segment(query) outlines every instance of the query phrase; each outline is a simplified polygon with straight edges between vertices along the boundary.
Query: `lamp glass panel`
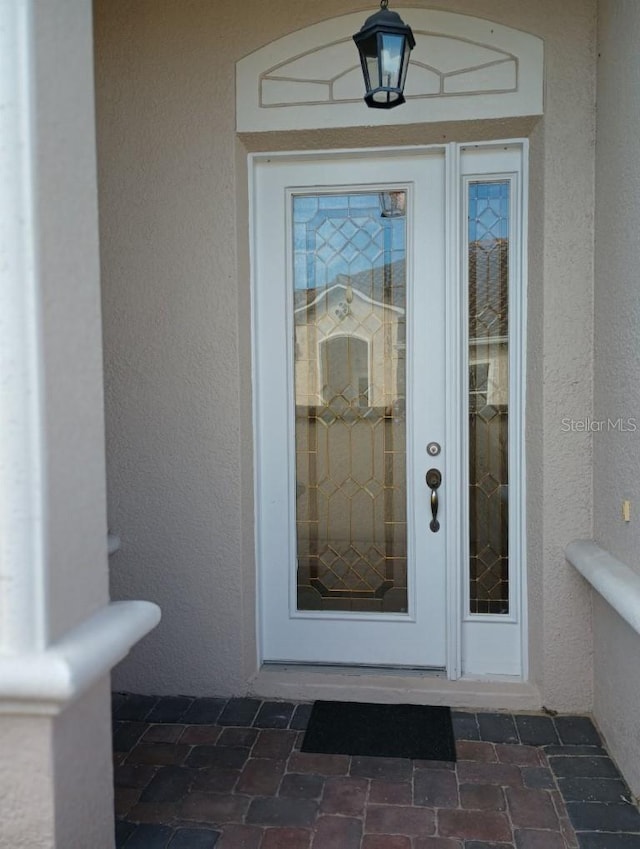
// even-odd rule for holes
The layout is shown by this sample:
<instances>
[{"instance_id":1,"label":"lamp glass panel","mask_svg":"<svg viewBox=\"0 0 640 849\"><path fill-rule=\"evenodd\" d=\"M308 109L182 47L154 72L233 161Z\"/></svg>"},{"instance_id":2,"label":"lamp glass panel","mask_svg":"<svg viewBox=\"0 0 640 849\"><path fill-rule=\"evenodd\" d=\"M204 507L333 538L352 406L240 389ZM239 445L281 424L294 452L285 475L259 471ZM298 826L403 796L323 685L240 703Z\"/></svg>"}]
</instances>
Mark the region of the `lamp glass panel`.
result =
<instances>
[{"instance_id":1,"label":"lamp glass panel","mask_svg":"<svg viewBox=\"0 0 640 849\"><path fill-rule=\"evenodd\" d=\"M403 55L405 39L404 36L386 33L381 34L381 65L382 85L388 88L399 88L401 66Z\"/></svg>"},{"instance_id":2,"label":"lamp glass panel","mask_svg":"<svg viewBox=\"0 0 640 849\"><path fill-rule=\"evenodd\" d=\"M380 79L379 64L377 54L372 56L366 55L366 68L367 78L365 81L367 89L371 90L380 86Z\"/></svg>"},{"instance_id":3,"label":"lamp glass panel","mask_svg":"<svg viewBox=\"0 0 640 849\"><path fill-rule=\"evenodd\" d=\"M393 92L389 92L386 88L382 88L373 94L373 100L377 102L383 103L390 103L398 99L397 93Z\"/></svg>"},{"instance_id":4,"label":"lamp glass panel","mask_svg":"<svg viewBox=\"0 0 640 849\"><path fill-rule=\"evenodd\" d=\"M410 58L411 48L408 39L404 39L404 53L402 65L400 86L401 90L404 90L406 79Z\"/></svg>"}]
</instances>

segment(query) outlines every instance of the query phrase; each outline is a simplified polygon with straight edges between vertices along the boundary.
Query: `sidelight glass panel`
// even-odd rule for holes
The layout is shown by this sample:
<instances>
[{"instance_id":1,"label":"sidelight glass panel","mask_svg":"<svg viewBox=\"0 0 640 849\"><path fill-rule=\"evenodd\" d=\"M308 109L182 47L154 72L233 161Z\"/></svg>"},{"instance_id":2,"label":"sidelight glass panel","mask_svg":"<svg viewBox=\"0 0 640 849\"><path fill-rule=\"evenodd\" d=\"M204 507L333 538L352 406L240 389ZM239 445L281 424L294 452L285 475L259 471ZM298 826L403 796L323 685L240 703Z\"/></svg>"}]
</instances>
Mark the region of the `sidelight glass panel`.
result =
<instances>
[{"instance_id":1,"label":"sidelight glass panel","mask_svg":"<svg viewBox=\"0 0 640 849\"><path fill-rule=\"evenodd\" d=\"M509 320L509 221L510 181L484 181L469 183L469 430L470 480L469 499L470 523L470 612L476 614L509 614L508 458L509 356L508 342Z\"/></svg>"},{"instance_id":2,"label":"sidelight glass panel","mask_svg":"<svg viewBox=\"0 0 640 849\"><path fill-rule=\"evenodd\" d=\"M379 192L296 195L292 201L295 352L294 360L295 404L296 500L298 609L363 612L403 612L407 611L405 391L406 231L405 214L383 212ZM406 209L404 192L395 192L395 209Z\"/></svg>"}]
</instances>

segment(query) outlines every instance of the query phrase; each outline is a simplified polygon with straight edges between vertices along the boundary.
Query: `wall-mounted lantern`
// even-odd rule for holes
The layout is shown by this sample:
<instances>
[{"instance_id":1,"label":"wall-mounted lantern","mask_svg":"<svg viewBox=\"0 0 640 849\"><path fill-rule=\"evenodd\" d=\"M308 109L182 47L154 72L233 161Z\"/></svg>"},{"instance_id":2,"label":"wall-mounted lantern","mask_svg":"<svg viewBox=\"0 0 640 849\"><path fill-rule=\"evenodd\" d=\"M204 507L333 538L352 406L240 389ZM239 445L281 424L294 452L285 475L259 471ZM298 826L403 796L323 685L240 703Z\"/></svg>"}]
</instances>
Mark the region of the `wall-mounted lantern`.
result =
<instances>
[{"instance_id":1,"label":"wall-mounted lantern","mask_svg":"<svg viewBox=\"0 0 640 849\"><path fill-rule=\"evenodd\" d=\"M411 28L405 24L397 13L388 9L388 0L381 0L380 10L367 19L359 32L353 36L359 51L366 90L364 99L369 107L388 109L399 105L405 102L404 89L410 53L415 45L415 41Z\"/></svg>"}]
</instances>

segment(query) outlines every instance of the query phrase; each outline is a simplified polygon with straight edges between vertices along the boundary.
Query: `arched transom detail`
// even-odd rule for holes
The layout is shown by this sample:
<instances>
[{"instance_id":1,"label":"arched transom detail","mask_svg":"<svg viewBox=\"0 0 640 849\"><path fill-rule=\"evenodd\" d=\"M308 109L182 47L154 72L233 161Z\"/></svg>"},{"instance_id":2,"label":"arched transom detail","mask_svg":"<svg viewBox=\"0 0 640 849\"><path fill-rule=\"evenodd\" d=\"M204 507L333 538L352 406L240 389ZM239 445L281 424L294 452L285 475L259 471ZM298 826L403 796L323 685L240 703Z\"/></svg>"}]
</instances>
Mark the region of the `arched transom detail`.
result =
<instances>
[{"instance_id":1,"label":"arched transom detail","mask_svg":"<svg viewBox=\"0 0 640 849\"><path fill-rule=\"evenodd\" d=\"M345 15L288 35L242 59L237 66L237 127L239 131L250 131L426 122L542 114L543 68L543 48L541 40L534 36L474 17L424 9L400 8L398 12L413 30L417 45L412 53L406 89L407 105L396 110L369 110L362 101L363 84L357 51L351 36L362 23L362 13Z\"/></svg>"}]
</instances>

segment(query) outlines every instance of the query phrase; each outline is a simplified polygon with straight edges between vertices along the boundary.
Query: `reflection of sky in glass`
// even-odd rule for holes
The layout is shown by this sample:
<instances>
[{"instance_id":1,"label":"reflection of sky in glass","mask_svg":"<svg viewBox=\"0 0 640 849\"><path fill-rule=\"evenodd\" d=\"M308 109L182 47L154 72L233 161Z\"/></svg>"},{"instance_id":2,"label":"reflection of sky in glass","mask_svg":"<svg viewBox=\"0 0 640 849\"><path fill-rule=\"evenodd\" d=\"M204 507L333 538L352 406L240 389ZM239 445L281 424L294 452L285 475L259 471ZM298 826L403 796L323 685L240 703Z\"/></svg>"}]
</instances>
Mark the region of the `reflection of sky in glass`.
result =
<instances>
[{"instance_id":1,"label":"reflection of sky in glass","mask_svg":"<svg viewBox=\"0 0 640 849\"><path fill-rule=\"evenodd\" d=\"M310 289L330 285L338 275L352 276L368 272L375 268L404 259L405 253L405 218L382 218L378 191L369 193L330 195L299 195L293 197L294 287L298 289Z\"/></svg>"},{"instance_id":2,"label":"reflection of sky in glass","mask_svg":"<svg viewBox=\"0 0 640 849\"><path fill-rule=\"evenodd\" d=\"M499 239L509 239L509 194L510 186L509 181L495 181L493 182L472 182L469 186L469 242Z\"/></svg>"},{"instance_id":3,"label":"reflection of sky in glass","mask_svg":"<svg viewBox=\"0 0 640 849\"><path fill-rule=\"evenodd\" d=\"M399 77L401 56L402 50L404 43L404 37L390 34L383 34L382 65L383 85L396 85Z\"/></svg>"}]
</instances>

